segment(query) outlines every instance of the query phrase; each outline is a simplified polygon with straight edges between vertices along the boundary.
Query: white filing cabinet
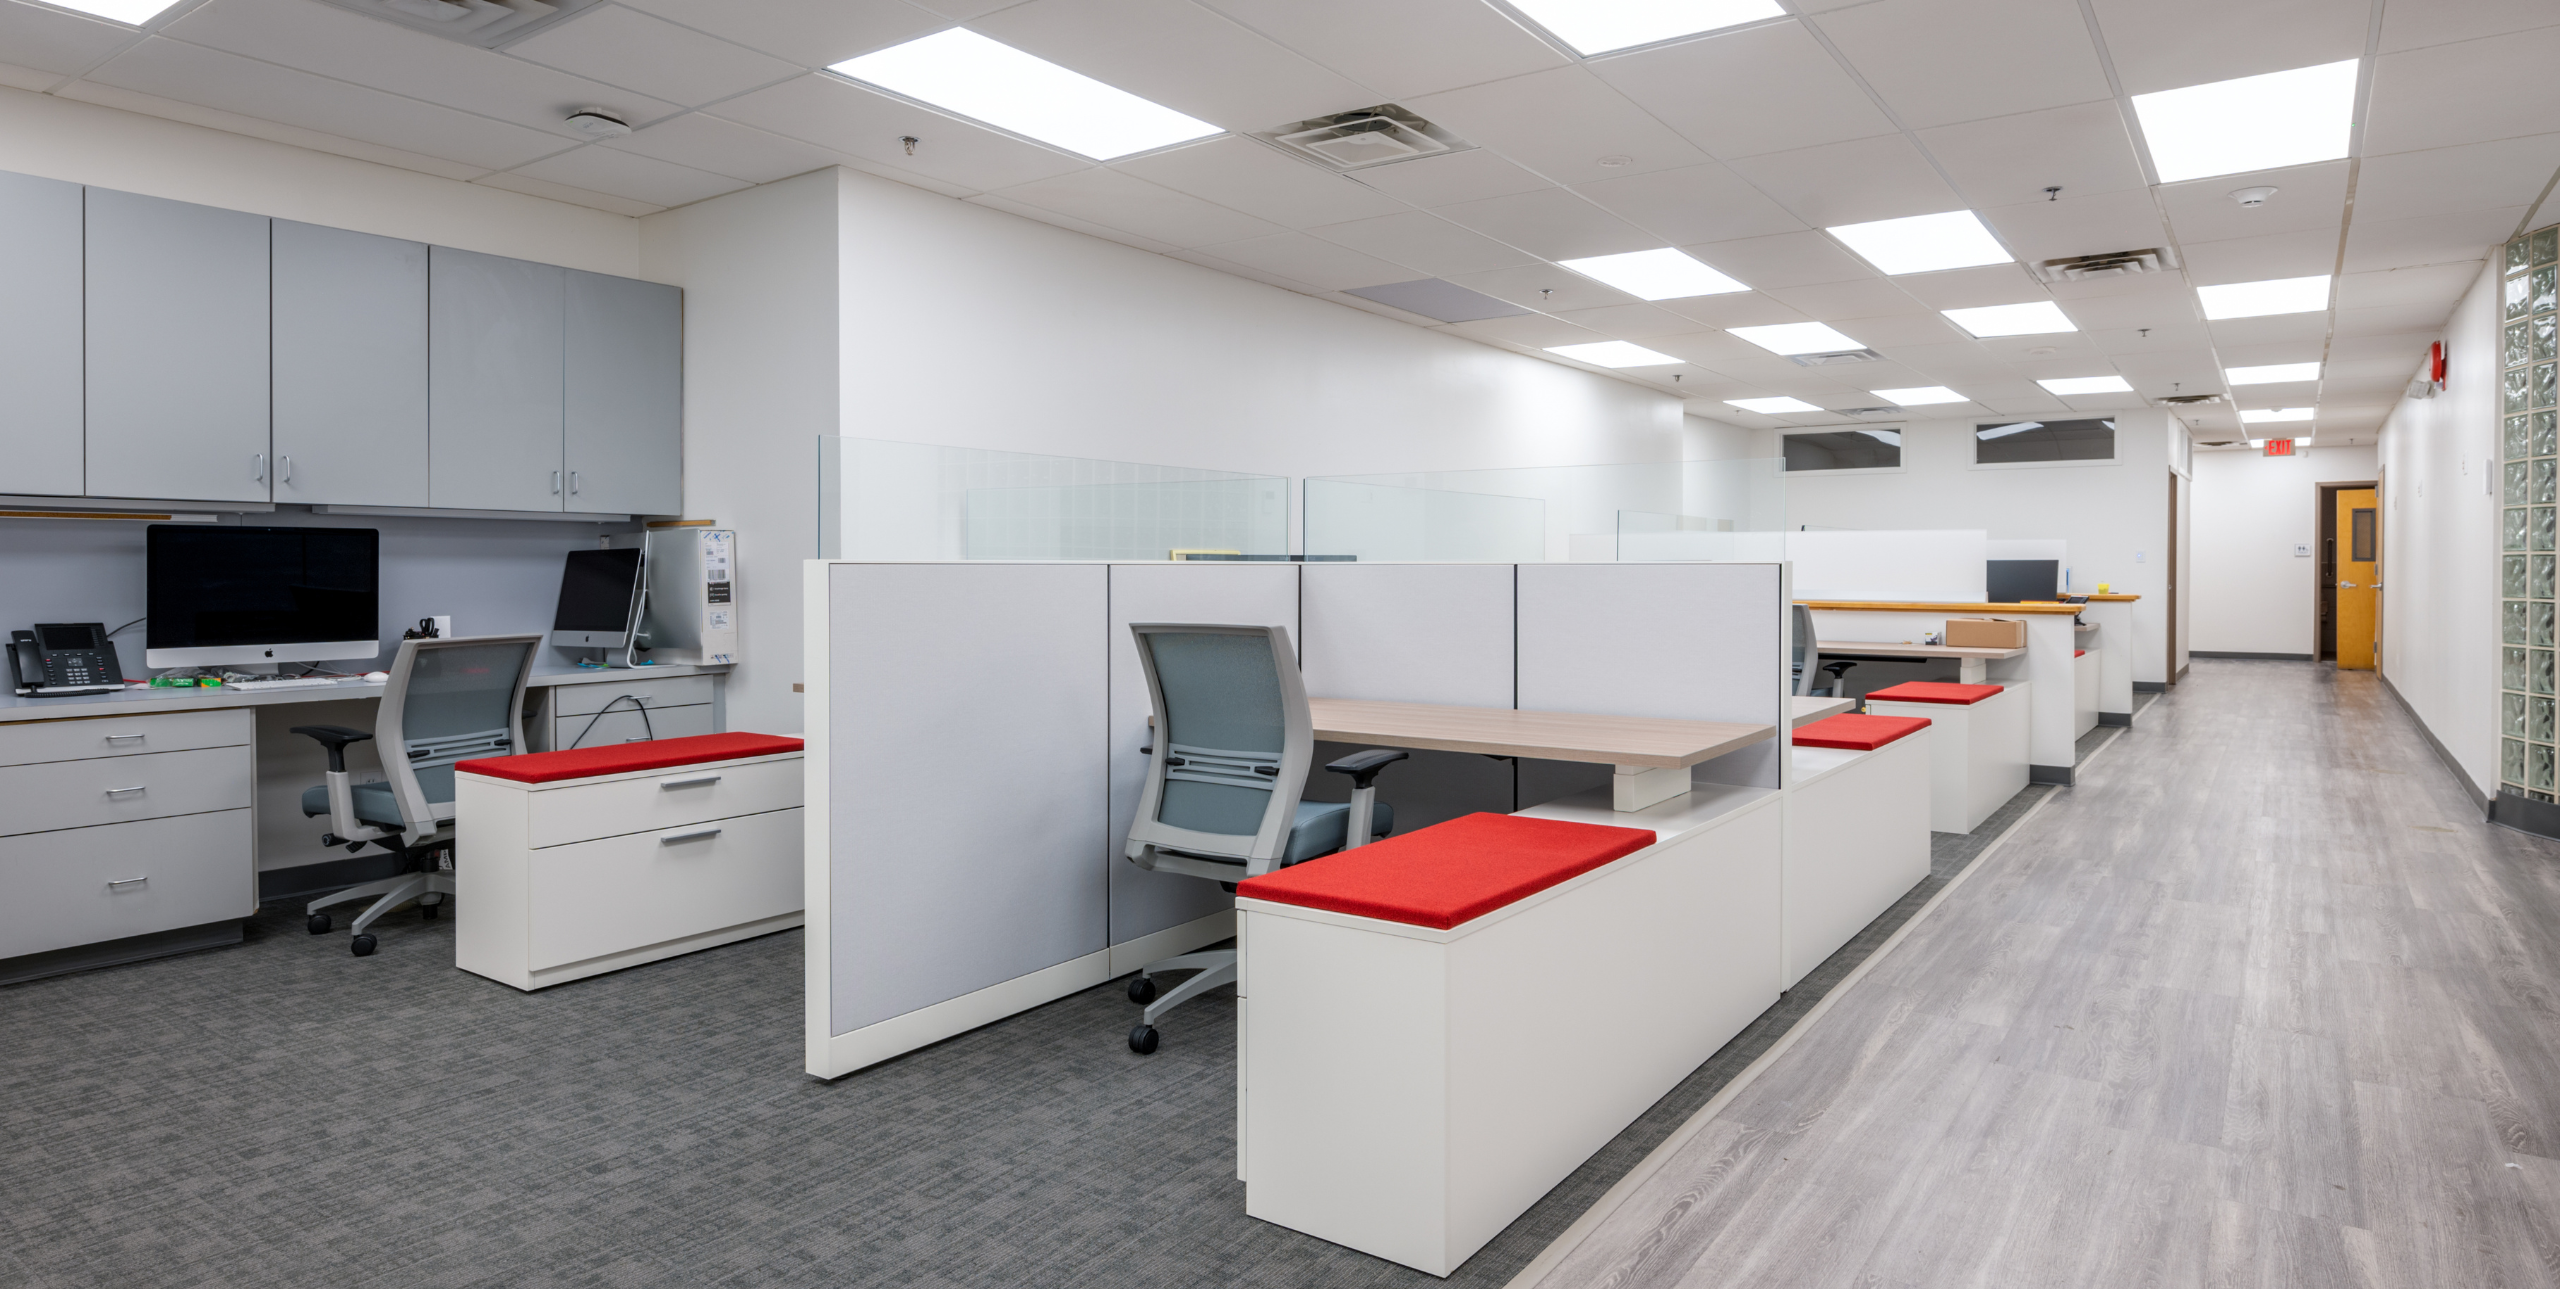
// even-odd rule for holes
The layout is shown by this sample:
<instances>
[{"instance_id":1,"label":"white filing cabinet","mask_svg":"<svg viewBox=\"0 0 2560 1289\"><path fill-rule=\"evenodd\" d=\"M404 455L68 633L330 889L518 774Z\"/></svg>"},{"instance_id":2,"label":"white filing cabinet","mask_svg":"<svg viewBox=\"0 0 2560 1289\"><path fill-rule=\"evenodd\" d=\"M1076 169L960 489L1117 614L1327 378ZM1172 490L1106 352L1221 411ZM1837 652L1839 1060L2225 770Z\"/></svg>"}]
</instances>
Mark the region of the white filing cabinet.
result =
<instances>
[{"instance_id":1,"label":"white filing cabinet","mask_svg":"<svg viewBox=\"0 0 2560 1289\"><path fill-rule=\"evenodd\" d=\"M249 709L0 723L0 981L43 972L11 969L11 959L248 918L257 907L253 814L255 725ZM237 941L236 924L209 942Z\"/></svg>"},{"instance_id":2,"label":"white filing cabinet","mask_svg":"<svg viewBox=\"0 0 2560 1289\"><path fill-rule=\"evenodd\" d=\"M801 925L803 916L802 753L795 751L538 782L520 782L472 773L457 774L457 966L527 991Z\"/></svg>"},{"instance_id":3,"label":"white filing cabinet","mask_svg":"<svg viewBox=\"0 0 2560 1289\"><path fill-rule=\"evenodd\" d=\"M648 676L644 668L607 681L549 686L544 706L528 737L537 751L603 747L630 742L716 733L714 676Z\"/></svg>"}]
</instances>

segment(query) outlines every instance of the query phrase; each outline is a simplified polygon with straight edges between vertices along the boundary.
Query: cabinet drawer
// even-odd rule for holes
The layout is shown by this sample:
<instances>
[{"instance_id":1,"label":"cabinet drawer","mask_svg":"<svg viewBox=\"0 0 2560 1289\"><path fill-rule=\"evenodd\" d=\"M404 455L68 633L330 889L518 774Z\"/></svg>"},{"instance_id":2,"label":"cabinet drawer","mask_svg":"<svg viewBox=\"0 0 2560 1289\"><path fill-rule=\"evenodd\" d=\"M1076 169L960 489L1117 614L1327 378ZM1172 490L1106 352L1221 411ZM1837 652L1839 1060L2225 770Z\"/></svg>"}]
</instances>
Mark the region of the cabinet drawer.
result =
<instances>
[{"instance_id":1,"label":"cabinet drawer","mask_svg":"<svg viewBox=\"0 0 2560 1289\"><path fill-rule=\"evenodd\" d=\"M611 712L560 717L553 722L553 749L592 748L629 742L690 736L713 733L712 708L708 704L666 708L649 708L645 713L625 708Z\"/></svg>"},{"instance_id":2,"label":"cabinet drawer","mask_svg":"<svg viewBox=\"0 0 2560 1289\"><path fill-rule=\"evenodd\" d=\"M713 697L713 677L706 676L637 679L625 682L603 682L552 686L552 713L558 717L580 716L602 711L612 704L617 712L630 711L635 703L648 708L709 704Z\"/></svg>"},{"instance_id":3,"label":"cabinet drawer","mask_svg":"<svg viewBox=\"0 0 2560 1289\"><path fill-rule=\"evenodd\" d=\"M529 858L529 967L536 971L795 912L803 908L802 809L795 808L533 851Z\"/></svg>"},{"instance_id":4,"label":"cabinet drawer","mask_svg":"<svg viewBox=\"0 0 2560 1289\"><path fill-rule=\"evenodd\" d=\"M237 810L0 838L0 957L10 957L250 916L256 907L251 810Z\"/></svg>"},{"instance_id":5,"label":"cabinet drawer","mask_svg":"<svg viewBox=\"0 0 2560 1289\"><path fill-rule=\"evenodd\" d=\"M249 807L253 801L253 755L248 748L215 748L0 767L0 834L21 834Z\"/></svg>"},{"instance_id":6,"label":"cabinet drawer","mask_svg":"<svg viewBox=\"0 0 2560 1289\"><path fill-rule=\"evenodd\" d=\"M248 707L224 710L0 724L0 766L232 746L247 746L254 741L254 714Z\"/></svg>"},{"instance_id":7,"label":"cabinet drawer","mask_svg":"<svg viewBox=\"0 0 2560 1289\"><path fill-rule=\"evenodd\" d=\"M527 846L544 848L647 830L664 830L682 825L802 806L802 758L737 765L714 764L676 767L645 777L530 791Z\"/></svg>"}]
</instances>

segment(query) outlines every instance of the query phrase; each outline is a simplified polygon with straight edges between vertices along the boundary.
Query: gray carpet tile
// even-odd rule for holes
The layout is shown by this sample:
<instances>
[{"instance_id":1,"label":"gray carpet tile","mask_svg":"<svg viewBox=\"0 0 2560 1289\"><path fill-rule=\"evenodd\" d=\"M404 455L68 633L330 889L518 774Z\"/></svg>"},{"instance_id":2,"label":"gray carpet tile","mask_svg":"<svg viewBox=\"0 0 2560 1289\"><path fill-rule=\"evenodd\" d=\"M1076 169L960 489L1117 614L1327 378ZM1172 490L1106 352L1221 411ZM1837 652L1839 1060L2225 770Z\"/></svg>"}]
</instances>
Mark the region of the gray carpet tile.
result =
<instances>
[{"instance_id":1,"label":"gray carpet tile","mask_svg":"<svg viewBox=\"0 0 2560 1289\"><path fill-rule=\"evenodd\" d=\"M1138 1058L1121 1041L1136 1012L1115 981L827 1085L801 1075L801 933L790 932L527 995L452 969L452 921L403 912L380 923L381 952L353 959L343 934L305 935L297 908L266 909L240 946L0 988L0 1285L39 1287L326 1286L330 1289L546 1289L576 1286L1273 1286L1419 1286L1441 1281L1247 1217L1233 1169L1235 1013L1231 990L1204 996L1168 1018L1162 1051ZM1451 1277L1448 1285L1503 1284L2051 788L2033 787L1971 835L1934 837L1932 875Z\"/></svg>"}]
</instances>

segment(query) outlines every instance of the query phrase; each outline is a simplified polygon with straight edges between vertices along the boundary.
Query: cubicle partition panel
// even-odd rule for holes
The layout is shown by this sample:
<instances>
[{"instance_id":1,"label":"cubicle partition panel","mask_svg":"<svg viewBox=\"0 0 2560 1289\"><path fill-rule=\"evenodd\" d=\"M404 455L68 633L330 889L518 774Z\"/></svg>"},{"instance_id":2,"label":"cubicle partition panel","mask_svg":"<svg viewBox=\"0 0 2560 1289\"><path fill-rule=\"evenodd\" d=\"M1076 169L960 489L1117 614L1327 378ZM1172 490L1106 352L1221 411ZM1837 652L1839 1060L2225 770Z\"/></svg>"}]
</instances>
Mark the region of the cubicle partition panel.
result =
<instances>
[{"instance_id":1,"label":"cubicle partition panel","mask_svg":"<svg viewBox=\"0 0 2560 1289\"><path fill-rule=\"evenodd\" d=\"M1301 611L1307 628L1301 653L1308 693L1314 697L1507 708L1516 706L1515 621L1515 564L1313 563L1302 574ZM1393 803L1398 833L1481 811L1507 813L1521 806L1517 763L1463 752L1417 750L1379 779L1380 799ZM1351 793L1348 779L1319 772L1308 786L1309 799L1343 802ZM1324 743L1318 749L1319 764L1361 749L1351 745Z\"/></svg>"}]
</instances>

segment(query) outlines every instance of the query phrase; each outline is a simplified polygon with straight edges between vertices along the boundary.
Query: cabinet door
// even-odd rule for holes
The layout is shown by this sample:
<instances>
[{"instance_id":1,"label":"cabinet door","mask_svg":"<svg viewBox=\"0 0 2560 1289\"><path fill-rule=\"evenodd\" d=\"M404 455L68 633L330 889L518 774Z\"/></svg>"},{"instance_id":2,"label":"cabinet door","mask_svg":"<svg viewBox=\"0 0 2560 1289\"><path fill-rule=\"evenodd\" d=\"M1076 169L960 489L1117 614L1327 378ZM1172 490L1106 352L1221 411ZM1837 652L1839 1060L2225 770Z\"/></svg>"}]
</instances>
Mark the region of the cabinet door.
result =
<instances>
[{"instance_id":1,"label":"cabinet door","mask_svg":"<svg viewBox=\"0 0 2560 1289\"><path fill-rule=\"evenodd\" d=\"M565 388L566 460L571 482L566 510L677 515L682 510L682 302L679 288L574 270L568 272Z\"/></svg>"},{"instance_id":2,"label":"cabinet door","mask_svg":"<svg viewBox=\"0 0 2560 1289\"><path fill-rule=\"evenodd\" d=\"M261 216L91 187L86 194L86 492L93 496L261 501L269 499L269 219Z\"/></svg>"},{"instance_id":3,"label":"cabinet door","mask_svg":"<svg viewBox=\"0 0 2560 1289\"><path fill-rule=\"evenodd\" d=\"M45 495L80 495L83 488L83 198L80 184L0 172L0 302L0 391L0 492Z\"/></svg>"},{"instance_id":4,"label":"cabinet door","mask_svg":"<svg viewBox=\"0 0 2560 1289\"><path fill-rule=\"evenodd\" d=\"M564 268L440 247L430 249L429 358L429 504L444 509L563 510L562 391Z\"/></svg>"},{"instance_id":5,"label":"cabinet door","mask_svg":"<svg viewBox=\"0 0 2560 1289\"><path fill-rule=\"evenodd\" d=\"M427 251L425 244L275 219L273 226L273 398L274 498L277 502L428 506Z\"/></svg>"}]
</instances>

